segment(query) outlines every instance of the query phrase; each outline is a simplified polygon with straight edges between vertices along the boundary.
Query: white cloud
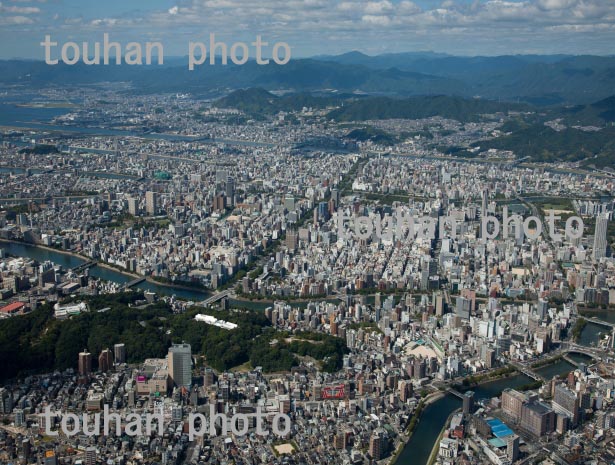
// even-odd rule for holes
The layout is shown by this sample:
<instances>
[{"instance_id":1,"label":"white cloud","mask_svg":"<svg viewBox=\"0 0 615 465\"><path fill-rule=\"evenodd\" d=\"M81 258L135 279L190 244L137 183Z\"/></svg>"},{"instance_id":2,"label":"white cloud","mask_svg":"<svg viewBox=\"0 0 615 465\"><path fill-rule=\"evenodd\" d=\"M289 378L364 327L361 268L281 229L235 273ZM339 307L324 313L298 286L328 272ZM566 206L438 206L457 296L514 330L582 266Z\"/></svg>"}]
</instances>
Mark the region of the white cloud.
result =
<instances>
[{"instance_id":1,"label":"white cloud","mask_svg":"<svg viewBox=\"0 0 615 465\"><path fill-rule=\"evenodd\" d=\"M178 13L179 9L180 8L176 5L169 9L168 12L171 15L176 15Z\"/></svg>"},{"instance_id":2,"label":"white cloud","mask_svg":"<svg viewBox=\"0 0 615 465\"><path fill-rule=\"evenodd\" d=\"M390 1L386 0L382 0L380 1L370 1L366 4L364 12L368 15L381 15L390 11L394 8Z\"/></svg>"},{"instance_id":3,"label":"white cloud","mask_svg":"<svg viewBox=\"0 0 615 465\"><path fill-rule=\"evenodd\" d=\"M368 24L380 26L385 26L389 25L391 21L389 17L380 15L366 15L362 16L362 21Z\"/></svg>"},{"instance_id":4,"label":"white cloud","mask_svg":"<svg viewBox=\"0 0 615 465\"><path fill-rule=\"evenodd\" d=\"M537 0L538 7L544 10L557 10L569 8L577 4L579 0Z\"/></svg>"},{"instance_id":5,"label":"white cloud","mask_svg":"<svg viewBox=\"0 0 615 465\"><path fill-rule=\"evenodd\" d=\"M5 6L0 2L0 13L7 13L23 15L37 14L40 13L40 9L37 7L29 7L9 6Z\"/></svg>"},{"instance_id":6,"label":"white cloud","mask_svg":"<svg viewBox=\"0 0 615 465\"><path fill-rule=\"evenodd\" d=\"M0 17L0 25L4 25L8 26L15 25L27 25L35 23L31 18L24 16L6 16L4 17Z\"/></svg>"}]
</instances>

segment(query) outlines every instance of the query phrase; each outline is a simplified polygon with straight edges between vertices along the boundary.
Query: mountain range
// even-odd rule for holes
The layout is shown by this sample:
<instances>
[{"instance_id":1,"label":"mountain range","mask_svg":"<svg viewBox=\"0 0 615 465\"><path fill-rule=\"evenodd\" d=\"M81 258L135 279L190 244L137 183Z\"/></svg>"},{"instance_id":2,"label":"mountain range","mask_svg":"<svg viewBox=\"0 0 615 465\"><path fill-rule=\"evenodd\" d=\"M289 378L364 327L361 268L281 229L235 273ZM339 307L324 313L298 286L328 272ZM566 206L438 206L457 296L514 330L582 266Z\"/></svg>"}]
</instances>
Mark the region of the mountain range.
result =
<instances>
[{"instance_id":1,"label":"mountain range","mask_svg":"<svg viewBox=\"0 0 615 465\"><path fill-rule=\"evenodd\" d=\"M356 52L340 55L291 60L288 64L259 66L252 60L243 65L203 65L189 72L183 58L168 58L164 66L150 66L108 65L88 66L80 63L70 66L62 64L51 66L39 61L17 60L0 61L0 84L41 87L69 82L73 85L123 81L132 83L134 91L147 93L162 92L189 92L199 96L221 96L235 89L259 87L272 91L281 90L327 94L347 93L402 97L425 95L444 95L530 103L541 106L589 104L611 96L615 87L615 56L528 55L485 57L462 57L431 53L406 53L371 56Z\"/></svg>"}]
</instances>

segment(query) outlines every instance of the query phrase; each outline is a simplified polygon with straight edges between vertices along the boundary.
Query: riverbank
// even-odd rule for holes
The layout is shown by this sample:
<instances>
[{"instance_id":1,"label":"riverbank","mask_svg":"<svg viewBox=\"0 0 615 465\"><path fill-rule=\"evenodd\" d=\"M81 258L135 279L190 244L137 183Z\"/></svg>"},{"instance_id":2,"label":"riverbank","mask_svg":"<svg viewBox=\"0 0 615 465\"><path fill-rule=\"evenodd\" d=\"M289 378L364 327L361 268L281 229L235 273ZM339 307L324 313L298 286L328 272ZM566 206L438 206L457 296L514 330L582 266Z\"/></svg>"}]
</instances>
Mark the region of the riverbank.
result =
<instances>
[{"instance_id":1,"label":"riverbank","mask_svg":"<svg viewBox=\"0 0 615 465\"><path fill-rule=\"evenodd\" d=\"M390 465L394 465L412 437L416 426L420 422L420 418L425 407L430 405L445 397L446 393L442 391L437 391L428 395L423 399L420 400L405 432L405 436L403 436L397 448L388 462Z\"/></svg>"},{"instance_id":2,"label":"riverbank","mask_svg":"<svg viewBox=\"0 0 615 465\"><path fill-rule=\"evenodd\" d=\"M62 264L68 268L74 267L87 262L94 262L96 266L94 270L92 274L96 273L95 269L108 270L97 273L114 273L118 278L97 276L101 279L118 283L123 284L136 279L144 279L144 284L137 286L144 290L151 290L163 294L172 295L174 290L178 290L178 296L187 300L199 301L204 299L211 295L210 291L172 283L162 283L152 278L127 271L120 267L109 264L98 260L94 260L77 252L58 249L48 246L7 239L0 239L0 248L2 248L2 243L7 244L8 252L11 255L22 257L40 258L27 253L11 253L10 246L25 248L30 248L51 254L56 254L64 256L73 261L70 265Z\"/></svg>"},{"instance_id":3,"label":"riverbank","mask_svg":"<svg viewBox=\"0 0 615 465\"><path fill-rule=\"evenodd\" d=\"M442 438L454 415L455 415L462 409L456 409L449 415L446 421L443 426L441 431L432 448L429 459L426 465L433 465L437 459L439 448L440 442Z\"/></svg>"},{"instance_id":4,"label":"riverbank","mask_svg":"<svg viewBox=\"0 0 615 465\"><path fill-rule=\"evenodd\" d=\"M399 445L389 464L394 465L427 465L434 445L450 413L458 409L462 400L450 393L446 390L433 392L423 400L424 404L420 416L414 420L415 426L403 444ZM463 391L471 390L475 392L476 399L489 398L500 395L502 390L508 387L515 388L529 383L533 380L512 367L505 367L492 371L497 374L494 378L483 375L477 383L460 386ZM458 379L458 385L462 383L463 379Z\"/></svg>"}]
</instances>

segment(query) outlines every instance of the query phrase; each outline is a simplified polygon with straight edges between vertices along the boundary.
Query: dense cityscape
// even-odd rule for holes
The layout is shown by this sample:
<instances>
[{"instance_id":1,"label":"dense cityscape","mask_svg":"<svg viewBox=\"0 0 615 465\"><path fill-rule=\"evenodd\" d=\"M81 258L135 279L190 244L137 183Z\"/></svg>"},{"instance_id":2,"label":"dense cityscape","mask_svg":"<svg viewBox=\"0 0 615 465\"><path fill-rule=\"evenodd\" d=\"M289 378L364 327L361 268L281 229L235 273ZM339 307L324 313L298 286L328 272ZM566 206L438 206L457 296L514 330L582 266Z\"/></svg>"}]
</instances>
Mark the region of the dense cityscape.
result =
<instances>
[{"instance_id":1,"label":"dense cityscape","mask_svg":"<svg viewBox=\"0 0 615 465\"><path fill-rule=\"evenodd\" d=\"M468 119L438 116L338 121L330 116L342 108L333 100L323 105L292 107L260 115L227 99L197 99L188 94L132 94L111 85L42 89L26 102L10 88L2 97L17 113L0 130L0 344L4 366L0 391L0 462L8 464L378 464L607 464L615 460L614 433L615 264L611 252L615 183L612 172L571 161L554 164L519 157L510 149L479 148L509 133L514 120L534 117L531 111L499 110ZM257 411L270 431L283 413L291 422L281 435L257 433ZM212 424L209 432L194 437L191 419L199 413ZM83 415L114 416L102 434ZM163 427L147 429L150 414L161 415ZM551 119L543 124L564 131L567 122ZM225 421L221 416L249 415L250 420ZM464 157L442 149L461 147ZM601 129L584 125L586 133Z\"/></svg>"}]
</instances>

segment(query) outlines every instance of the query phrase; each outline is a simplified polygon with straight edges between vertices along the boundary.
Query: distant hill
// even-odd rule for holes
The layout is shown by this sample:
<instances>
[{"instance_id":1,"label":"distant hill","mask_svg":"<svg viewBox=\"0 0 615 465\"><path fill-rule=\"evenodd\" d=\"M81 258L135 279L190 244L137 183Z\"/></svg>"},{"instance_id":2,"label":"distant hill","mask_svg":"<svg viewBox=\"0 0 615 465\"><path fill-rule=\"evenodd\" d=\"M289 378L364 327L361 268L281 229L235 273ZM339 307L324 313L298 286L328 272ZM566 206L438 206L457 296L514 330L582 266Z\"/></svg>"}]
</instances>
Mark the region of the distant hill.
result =
<instances>
[{"instance_id":1,"label":"distant hill","mask_svg":"<svg viewBox=\"0 0 615 465\"><path fill-rule=\"evenodd\" d=\"M464 122L479 120L481 114L492 114L500 112L505 113L512 110L520 111L528 109L528 105L520 105L508 103L503 103L480 99L469 99L441 95L443 96L436 96L414 97L406 99L396 99L384 97L378 97L352 102L331 112L328 116L338 121L361 121L379 119L392 119L396 118L415 119L439 116Z\"/></svg>"},{"instance_id":2,"label":"distant hill","mask_svg":"<svg viewBox=\"0 0 615 465\"><path fill-rule=\"evenodd\" d=\"M558 131L546 126L538 124L489 141L476 142L473 146L480 146L481 150L492 148L513 151L518 158L529 157L536 162L583 161L585 165L593 164L598 167L613 165L615 161L615 127L611 127L597 131L588 132L571 128Z\"/></svg>"},{"instance_id":3,"label":"distant hill","mask_svg":"<svg viewBox=\"0 0 615 465\"><path fill-rule=\"evenodd\" d=\"M588 105L582 105L576 106L562 110L562 115L565 123L569 125L590 126L603 126L615 123L615 96L610 97Z\"/></svg>"},{"instance_id":4,"label":"distant hill","mask_svg":"<svg viewBox=\"0 0 615 465\"><path fill-rule=\"evenodd\" d=\"M404 99L384 97L366 97L359 98L352 96L328 97L318 97L303 93L286 95L280 98L262 88L252 88L234 91L227 96L215 101L216 106L227 108L235 108L250 114L270 114L282 111L291 111L300 110L304 107L320 109L332 106L340 106L328 114L330 118L341 122L399 118L414 119L440 116L464 122L469 121L478 121L483 114L505 113L512 110L519 111L532 108L526 104L505 103L479 99L470 99L446 96L433 96L413 97ZM375 134L369 134L359 131L353 139L358 140L371 139Z\"/></svg>"}]
</instances>

